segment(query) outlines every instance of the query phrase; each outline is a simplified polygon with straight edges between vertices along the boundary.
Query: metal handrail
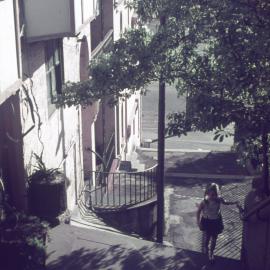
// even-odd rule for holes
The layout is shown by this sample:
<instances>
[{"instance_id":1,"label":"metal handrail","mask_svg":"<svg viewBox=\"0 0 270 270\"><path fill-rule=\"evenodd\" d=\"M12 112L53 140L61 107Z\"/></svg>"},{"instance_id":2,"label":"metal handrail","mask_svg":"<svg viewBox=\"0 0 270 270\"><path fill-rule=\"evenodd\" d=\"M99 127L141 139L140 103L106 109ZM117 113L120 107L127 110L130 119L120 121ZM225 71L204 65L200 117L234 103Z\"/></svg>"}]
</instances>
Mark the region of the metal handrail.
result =
<instances>
[{"instance_id":1,"label":"metal handrail","mask_svg":"<svg viewBox=\"0 0 270 270\"><path fill-rule=\"evenodd\" d=\"M100 42L92 52L91 55L92 59L96 57L99 53L103 47L107 46L111 41L109 40L112 40L113 36L113 29L110 29L106 34L104 38Z\"/></svg>"},{"instance_id":2,"label":"metal handrail","mask_svg":"<svg viewBox=\"0 0 270 270\"><path fill-rule=\"evenodd\" d=\"M94 177L101 174L104 181L102 184L92 189L91 190L90 181L87 187L87 184L83 190L84 194L83 198L85 206L93 209L98 208L113 208L126 207L134 205L146 201L155 197L156 193L156 187L157 165L156 165L146 170L137 172L91 172Z\"/></svg>"},{"instance_id":3,"label":"metal handrail","mask_svg":"<svg viewBox=\"0 0 270 270\"><path fill-rule=\"evenodd\" d=\"M267 206L270 205L270 196L265 199L265 200L261 202L252 209L245 214L241 216L241 218L244 222L245 221L250 217L255 214L257 214Z\"/></svg>"},{"instance_id":4,"label":"metal handrail","mask_svg":"<svg viewBox=\"0 0 270 270\"><path fill-rule=\"evenodd\" d=\"M127 174L137 174L146 172L150 171L154 169L157 169L158 165L156 163L155 165L149 168L142 171L130 172L124 172Z\"/></svg>"}]
</instances>

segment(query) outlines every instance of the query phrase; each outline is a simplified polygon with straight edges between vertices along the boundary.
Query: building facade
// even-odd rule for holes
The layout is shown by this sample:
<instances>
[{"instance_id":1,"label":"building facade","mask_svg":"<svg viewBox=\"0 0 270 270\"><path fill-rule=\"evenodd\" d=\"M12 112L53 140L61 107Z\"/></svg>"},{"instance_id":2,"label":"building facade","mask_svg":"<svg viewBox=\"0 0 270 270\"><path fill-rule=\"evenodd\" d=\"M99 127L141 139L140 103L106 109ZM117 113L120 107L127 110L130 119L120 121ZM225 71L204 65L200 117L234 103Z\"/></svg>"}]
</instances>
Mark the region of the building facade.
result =
<instances>
[{"instance_id":1,"label":"building facade","mask_svg":"<svg viewBox=\"0 0 270 270\"><path fill-rule=\"evenodd\" d=\"M19 209L27 210L27 177L33 172L35 163L35 154L41 157L48 168L60 168L68 178L67 193L68 207L71 211L76 203L77 197L84 184L84 180L92 177L91 172L98 170L111 170L112 164L115 170L118 164L114 160L126 159L129 152L133 150L140 142L140 95L136 94L128 99L120 101L117 106L111 106L105 98L85 108L80 107L58 108L55 103L62 90L62 85L68 81L76 82L88 79L88 69L89 61L107 49L113 41L120 37L122 32L131 26L132 11L126 8L122 0L117 5L111 0L85 0L81 1L59 0L30 0L18 1L6 0L0 2L0 113L0 176L4 179L8 192L10 202ZM99 184L92 180L93 185Z\"/></svg>"},{"instance_id":2,"label":"building facade","mask_svg":"<svg viewBox=\"0 0 270 270\"><path fill-rule=\"evenodd\" d=\"M115 111L116 133L116 154L120 160L130 160L132 152L140 145L141 137L141 96L139 92L133 94L130 98L120 99ZM126 6L124 1L118 1L115 7L114 12L114 40L119 39L124 32L128 29L134 27L134 11Z\"/></svg>"}]
</instances>

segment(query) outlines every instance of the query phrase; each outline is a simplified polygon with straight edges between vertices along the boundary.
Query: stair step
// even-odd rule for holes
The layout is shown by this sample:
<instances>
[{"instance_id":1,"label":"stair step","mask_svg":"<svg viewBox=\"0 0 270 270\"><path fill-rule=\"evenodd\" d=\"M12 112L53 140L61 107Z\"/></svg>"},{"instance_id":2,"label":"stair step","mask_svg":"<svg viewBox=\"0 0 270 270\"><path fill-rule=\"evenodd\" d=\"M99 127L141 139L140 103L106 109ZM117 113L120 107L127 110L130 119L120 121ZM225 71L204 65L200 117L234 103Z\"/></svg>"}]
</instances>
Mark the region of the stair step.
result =
<instances>
[{"instance_id":1,"label":"stair step","mask_svg":"<svg viewBox=\"0 0 270 270\"><path fill-rule=\"evenodd\" d=\"M83 202L79 202L77 207L74 210L71 216L71 225L87 228L95 228L103 230L112 232L121 233L120 231L108 225L104 222L92 211L86 208L82 203Z\"/></svg>"}]
</instances>

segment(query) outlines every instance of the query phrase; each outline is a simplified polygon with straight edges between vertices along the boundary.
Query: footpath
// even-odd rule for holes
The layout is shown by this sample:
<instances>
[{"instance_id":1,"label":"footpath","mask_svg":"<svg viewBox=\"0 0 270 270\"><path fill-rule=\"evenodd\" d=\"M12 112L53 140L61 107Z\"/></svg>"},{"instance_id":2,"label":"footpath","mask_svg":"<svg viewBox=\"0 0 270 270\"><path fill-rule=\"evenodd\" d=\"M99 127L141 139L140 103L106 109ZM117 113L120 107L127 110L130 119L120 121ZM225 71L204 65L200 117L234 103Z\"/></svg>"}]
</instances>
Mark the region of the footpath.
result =
<instances>
[{"instance_id":1,"label":"footpath","mask_svg":"<svg viewBox=\"0 0 270 270\"><path fill-rule=\"evenodd\" d=\"M242 202L245 195L250 188L249 184L252 177L248 175L247 171L237 165L236 156L232 153L172 153L166 153L165 206L166 228L165 237L173 246L163 245L115 232L92 228L81 228L69 225L60 225L51 230L47 248L47 270L89 270L93 269L112 270L150 270L154 269L167 270L241 270L239 258L241 246L241 233L242 227L236 210L232 208L223 209L226 228L218 243L215 264L210 265L205 254L201 254L202 237L195 223L196 204L202 199L202 192L208 182L217 181L222 187L222 193L227 200L236 199ZM140 154L140 162L145 164L149 167L156 163L156 153L144 152Z\"/></svg>"},{"instance_id":2,"label":"footpath","mask_svg":"<svg viewBox=\"0 0 270 270\"><path fill-rule=\"evenodd\" d=\"M50 235L47 247L47 252L48 256L46 265L48 270L89 270L93 269L98 270L152 270L156 269L169 270L199 270L203 269L220 270L240 270L240 263L236 260L217 257L214 265L208 265L207 260L205 255L200 253L179 249L132 237L121 234L99 230L80 228L68 225L59 225L50 231Z\"/></svg>"},{"instance_id":3,"label":"footpath","mask_svg":"<svg viewBox=\"0 0 270 270\"><path fill-rule=\"evenodd\" d=\"M243 206L245 197L251 189L251 182L253 177L246 168L242 167L238 162L236 153L231 152L203 151L178 151L167 150L165 157L165 221L166 225L165 236L166 241L170 243L175 247L181 248L198 252L202 252L203 235L197 227L196 216L197 206L203 199L203 193L208 183L215 182L221 186L221 194L224 199L230 201L239 201ZM225 229L219 237L215 253L219 256L239 260L241 256L242 242L242 222L240 219L238 209L234 206L222 206L223 221ZM139 156L140 160L150 166L157 162L157 152L150 149L139 149Z\"/></svg>"}]
</instances>

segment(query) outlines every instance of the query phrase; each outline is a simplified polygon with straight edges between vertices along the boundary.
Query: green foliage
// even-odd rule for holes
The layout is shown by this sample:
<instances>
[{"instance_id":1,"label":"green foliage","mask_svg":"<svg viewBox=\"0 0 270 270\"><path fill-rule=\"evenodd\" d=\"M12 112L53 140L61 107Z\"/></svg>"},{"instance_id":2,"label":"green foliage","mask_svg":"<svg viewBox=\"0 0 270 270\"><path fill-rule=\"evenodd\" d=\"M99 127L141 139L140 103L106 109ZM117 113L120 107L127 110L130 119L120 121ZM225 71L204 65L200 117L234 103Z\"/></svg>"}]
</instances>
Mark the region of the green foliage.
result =
<instances>
[{"instance_id":1,"label":"green foliage","mask_svg":"<svg viewBox=\"0 0 270 270\"><path fill-rule=\"evenodd\" d=\"M162 76L163 80L169 83L173 83L182 73L184 69L184 63L181 55L183 48L182 44L187 39L196 39L196 35L187 32L187 23L183 19L186 14L194 14L194 8L189 1L168 1L163 0L155 1L144 1L137 0L133 1L127 1L127 5L135 8L141 22L137 28L126 31L119 40L115 41L110 52L101 54L98 58L91 60L89 67L89 80L81 82L69 82L64 86L63 93L57 102L59 106L68 106L79 105L86 106L106 96L111 98L111 102L117 101L117 97L128 96L137 90L141 90L150 82L158 80ZM164 16L166 23L155 33L149 33L141 23L161 18L159 16Z\"/></svg>"},{"instance_id":2,"label":"green foliage","mask_svg":"<svg viewBox=\"0 0 270 270\"><path fill-rule=\"evenodd\" d=\"M34 269L38 269L45 264L46 250L45 241L48 230L48 224L40 221L37 217L32 216L28 216L13 209L13 210L6 213L6 218L0 222L0 227L1 265L5 269L18 269L18 264L20 269L27 269L31 270ZM14 258L14 262L8 260L12 257Z\"/></svg>"},{"instance_id":3,"label":"green foliage","mask_svg":"<svg viewBox=\"0 0 270 270\"><path fill-rule=\"evenodd\" d=\"M81 105L86 106L105 96L111 98L112 102L119 97L129 95L135 91L142 89L144 85L150 82L154 76L153 69L153 65L151 57L151 52L148 46L151 38L144 28L139 28L125 33L122 37L113 44L112 50L108 53L101 54L98 58L91 60L89 68L89 73L90 79L86 81L76 83L68 82L64 88L63 93L57 104L64 106ZM128 93L124 90L129 90Z\"/></svg>"},{"instance_id":4,"label":"green foliage","mask_svg":"<svg viewBox=\"0 0 270 270\"><path fill-rule=\"evenodd\" d=\"M199 130L204 131L219 130L214 139L221 141L230 134L224 134L223 128L232 122L237 126L244 127L245 133L240 143L250 148L250 141L257 141L263 130L268 133L270 129L270 112L269 99L270 79L270 4L268 0L225 0L221 1L209 0L129 0L126 5L133 6L138 14L140 25L137 29L128 31L118 40L114 44L110 53L104 54L90 63L89 70L90 79L84 82L72 83L67 84L63 95L59 101L59 105L65 106L80 105L86 106L96 100L108 95L114 103L120 96L126 96L137 90L141 90L144 86L152 81L160 79L170 84L177 82L178 95L185 94L188 100L187 114L179 113L169 116L169 123L167 131L171 135L181 135L190 130ZM155 33L149 34L142 25L153 20L164 22Z\"/></svg>"},{"instance_id":5,"label":"green foliage","mask_svg":"<svg viewBox=\"0 0 270 270\"><path fill-rule=\"evenodd\" d=\"M179 77L177 86L179 93L187 95L187 119L197 130L206 131L219 129L214 138L221 141L227 136L222 133L222 129L232 122L241 127L241 148L245 150L245 154L253 152L251 146L256 144L263 131L269 134L270 128L269 124L270 116L270 80L270 5L268 1L254 1L240 0L232 1L228 0L220 1L197 1L188 31L192 38L187 38L183 44L180 57L185 64L185 68ZM176 114L170 118L168 131L177 135L181 135L181 128L176 129L177 123L186 125L182 114Z\"/></svg>"},{"instance_id":6,"label":"green foliage","mask_svg":"<svg viewBox=\"0 0 270 270\"><path fill-rule=\"evenodd\" d=\"M2 188L3 195L2 200L0 203L0 208L2 211L0 221L0 256L1 266L4 269L19 269L26 270L39 269L45 264L46 250L45 241L48 230L48 224L42 221L38 218L34 216L29 216L24 213L19 212L7 202L7 194L5 193L4 184ZM9 260L13 257L13 261Z\"/></svg>"},{"instance_id":7,"label":"green foliage","mask_svg":"<svg viewBox=\"0 0 270 270\"><path fill-rule=\"evenodd\" d=\"M42 182L47 183L52 182L56 180L57 176L62 175L61 171L59 169L51 168L50 169L46 167L45 163L43 161L41 156L39 156L35 153L34 152L34 156L36 160L36 165L34 165L34 170L32 174L30 175L28 179L30 184L33 182Z\"/></svg>"}]
</instances>

